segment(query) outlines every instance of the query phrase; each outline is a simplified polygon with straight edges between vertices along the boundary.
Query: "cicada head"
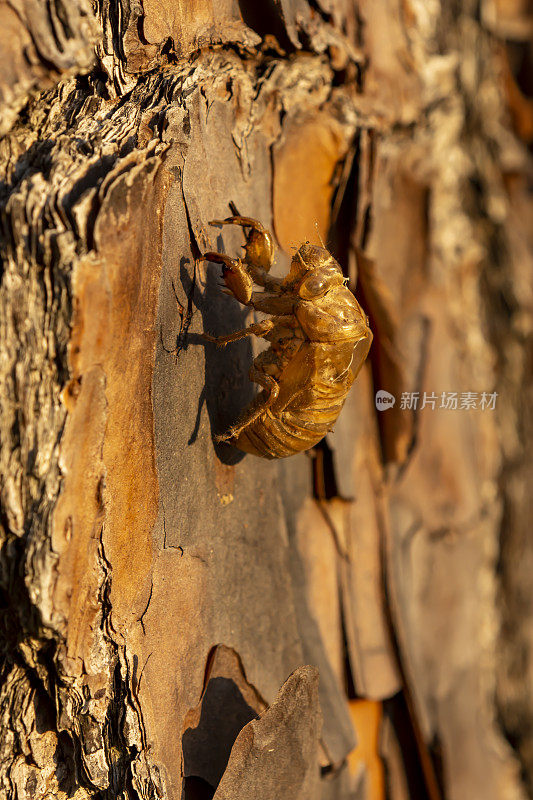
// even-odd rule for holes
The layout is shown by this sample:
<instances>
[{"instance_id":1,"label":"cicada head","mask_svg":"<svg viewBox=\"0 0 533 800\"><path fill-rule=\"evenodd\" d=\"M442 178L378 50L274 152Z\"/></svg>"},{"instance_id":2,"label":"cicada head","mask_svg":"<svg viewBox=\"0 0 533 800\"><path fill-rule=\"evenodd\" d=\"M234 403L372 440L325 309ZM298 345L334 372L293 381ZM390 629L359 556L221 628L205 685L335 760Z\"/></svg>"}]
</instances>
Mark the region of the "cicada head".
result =
<instances>
[{"instance_id":1,"label":"cicada head","mask_svg":"<svg viewBox=\"0 0 533 800\"><path fill-rule=\"evenodd\" d=\"M292 259L289 272L283 282L284 287L293 288L302 281L308 273L324 268L331 262L337 264L331 255L325 248L306 243L297 250Z\"/></svg>"},{"instance_id":2,"label":"cicada head","mask_svg":"<svg viewBox=\"0 0 533 800\"><path fill-rule=\"evenodd\" d=\"M325 248L307 243L299 248L292 260L290 271L283 283L303 299L310 300L324 296L330 289L343 283L344 279L340 265Z\"/></svg>"}]
</instances>

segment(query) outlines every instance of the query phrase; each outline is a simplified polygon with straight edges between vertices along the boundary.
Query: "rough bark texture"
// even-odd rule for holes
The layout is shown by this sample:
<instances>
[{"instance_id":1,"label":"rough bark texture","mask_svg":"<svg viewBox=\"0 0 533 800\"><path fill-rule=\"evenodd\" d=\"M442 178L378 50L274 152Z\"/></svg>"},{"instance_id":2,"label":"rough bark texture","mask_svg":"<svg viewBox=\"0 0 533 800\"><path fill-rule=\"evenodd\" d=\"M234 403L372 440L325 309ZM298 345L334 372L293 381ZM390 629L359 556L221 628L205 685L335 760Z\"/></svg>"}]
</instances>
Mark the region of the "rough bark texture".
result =
<instances>
[{"instance_id":1,"label":"rough bark texture","mask_svg":"<svg viewBox=\"0 0 533 800\"><path fill-rule=\"evenodd\" d=\"M527 9L516 4L403 0L281 0L272 3L202 0L101 0L95 12L83 1L43 3L4 2L0 49L1 288L0 433L2 656L0 695L0 797L10 799L163 798L391 800L522 800L533 790L533 645L528 443L531 431L531 201L527 186L533 115L521 63L527 60ZM209 227L209 220L227 216L229 202L273 229L279 247L276 274L284 274L293 246L321 236L335 254L369 315L375 337L370 358L350 395L334 432L315 451L273 464L214 443L254 394L246 374L258 344L247 339L222 350L206 344L199 333L222 334L245 326L247 314L219 290L219 268L195 261L207 249L239 252L240 231ZM439 409L442 392L498 392L495 409ZM380 388L396 394L395 408L377 412L373 396ZM420 392L418 409L401 408L401 392Z\"/></svg>"}]
</instances>

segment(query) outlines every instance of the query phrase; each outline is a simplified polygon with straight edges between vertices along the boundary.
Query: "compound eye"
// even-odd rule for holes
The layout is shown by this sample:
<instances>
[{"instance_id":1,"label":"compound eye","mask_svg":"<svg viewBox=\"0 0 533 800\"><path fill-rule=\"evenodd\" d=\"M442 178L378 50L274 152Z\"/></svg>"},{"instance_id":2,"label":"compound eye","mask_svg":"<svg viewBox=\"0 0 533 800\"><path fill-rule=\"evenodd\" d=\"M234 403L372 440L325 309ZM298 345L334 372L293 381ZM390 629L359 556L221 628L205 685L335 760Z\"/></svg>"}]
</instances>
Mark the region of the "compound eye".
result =
<instances>
[{"instance_id":1,"label":"compound eye","mask_svg":"<svg viewBox=\"0 0 533 800\"><path fill-rule=\"evenodd\" d=\"M302 299L307 300L323 296L327 292L331 285L331 280L330 276L318 275L312 275L304 280L301 284L299 290L299 295Z\"/></svg>"}]
</instances>

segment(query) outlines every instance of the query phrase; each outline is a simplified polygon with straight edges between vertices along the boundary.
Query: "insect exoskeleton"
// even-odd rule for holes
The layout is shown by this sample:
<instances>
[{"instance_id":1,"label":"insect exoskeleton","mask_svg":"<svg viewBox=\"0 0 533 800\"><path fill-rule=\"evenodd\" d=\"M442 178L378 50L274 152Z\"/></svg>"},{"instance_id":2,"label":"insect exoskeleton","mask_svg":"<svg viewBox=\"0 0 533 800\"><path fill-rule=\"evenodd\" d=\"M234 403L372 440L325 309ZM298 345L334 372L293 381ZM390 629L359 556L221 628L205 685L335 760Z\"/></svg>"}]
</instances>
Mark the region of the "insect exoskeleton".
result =
<instances>
[{"instance_id":1,"label":"insect exoskeleton","mask_svg":"<svg viewBox=\"0 0 533 800\"><path fill-rule=\"evenodd\" d=\"M333 426L341 410L349 390L367 356L372 340L367 318L358 302L346 285L340 265L325 248L306 243L299 247L292 260L289 272L283 279L269 276L274 256L273 237L257 220L237 215L212 221L212 225L236 224L242 226L245 234L244 259L233 258L223 253L206 252L202 259L222 264L227 291L243 304L271 316L226 336L214 337L204 334L207 340L222 346L250 335L264 337L271 345L255 359L249 373L250 380L259 384L262 390L233 426L216 440L229 442L245 452L272 459L286 457L308 449L319 442ZM263 290L254 292L254 284Z\"/></svg>"}]
</instances>

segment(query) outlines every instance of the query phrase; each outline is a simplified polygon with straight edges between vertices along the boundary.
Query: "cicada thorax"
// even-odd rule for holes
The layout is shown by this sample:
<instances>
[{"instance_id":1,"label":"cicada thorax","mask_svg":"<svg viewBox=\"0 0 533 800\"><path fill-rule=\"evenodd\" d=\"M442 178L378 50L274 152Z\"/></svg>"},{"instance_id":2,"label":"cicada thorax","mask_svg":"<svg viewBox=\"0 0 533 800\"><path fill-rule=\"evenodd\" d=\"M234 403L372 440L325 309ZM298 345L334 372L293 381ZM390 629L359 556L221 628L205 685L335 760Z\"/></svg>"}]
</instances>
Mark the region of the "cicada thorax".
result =
<instances>
[{"instance_id":1,"label":"cicada thorax","mask_svg":"<svg viewBox=\"0 0 533 800\"><path fill-rule=\"evenodd\" d=\"M343 284L333 288L321 297L311 300L300 300L296 306L295 313L299 323L308 338L313 341L334 342L339 343L349 341L354 343L367 333L368 329L366 318L359 304L351 292Z\"/></svg>"}]
</instances>

